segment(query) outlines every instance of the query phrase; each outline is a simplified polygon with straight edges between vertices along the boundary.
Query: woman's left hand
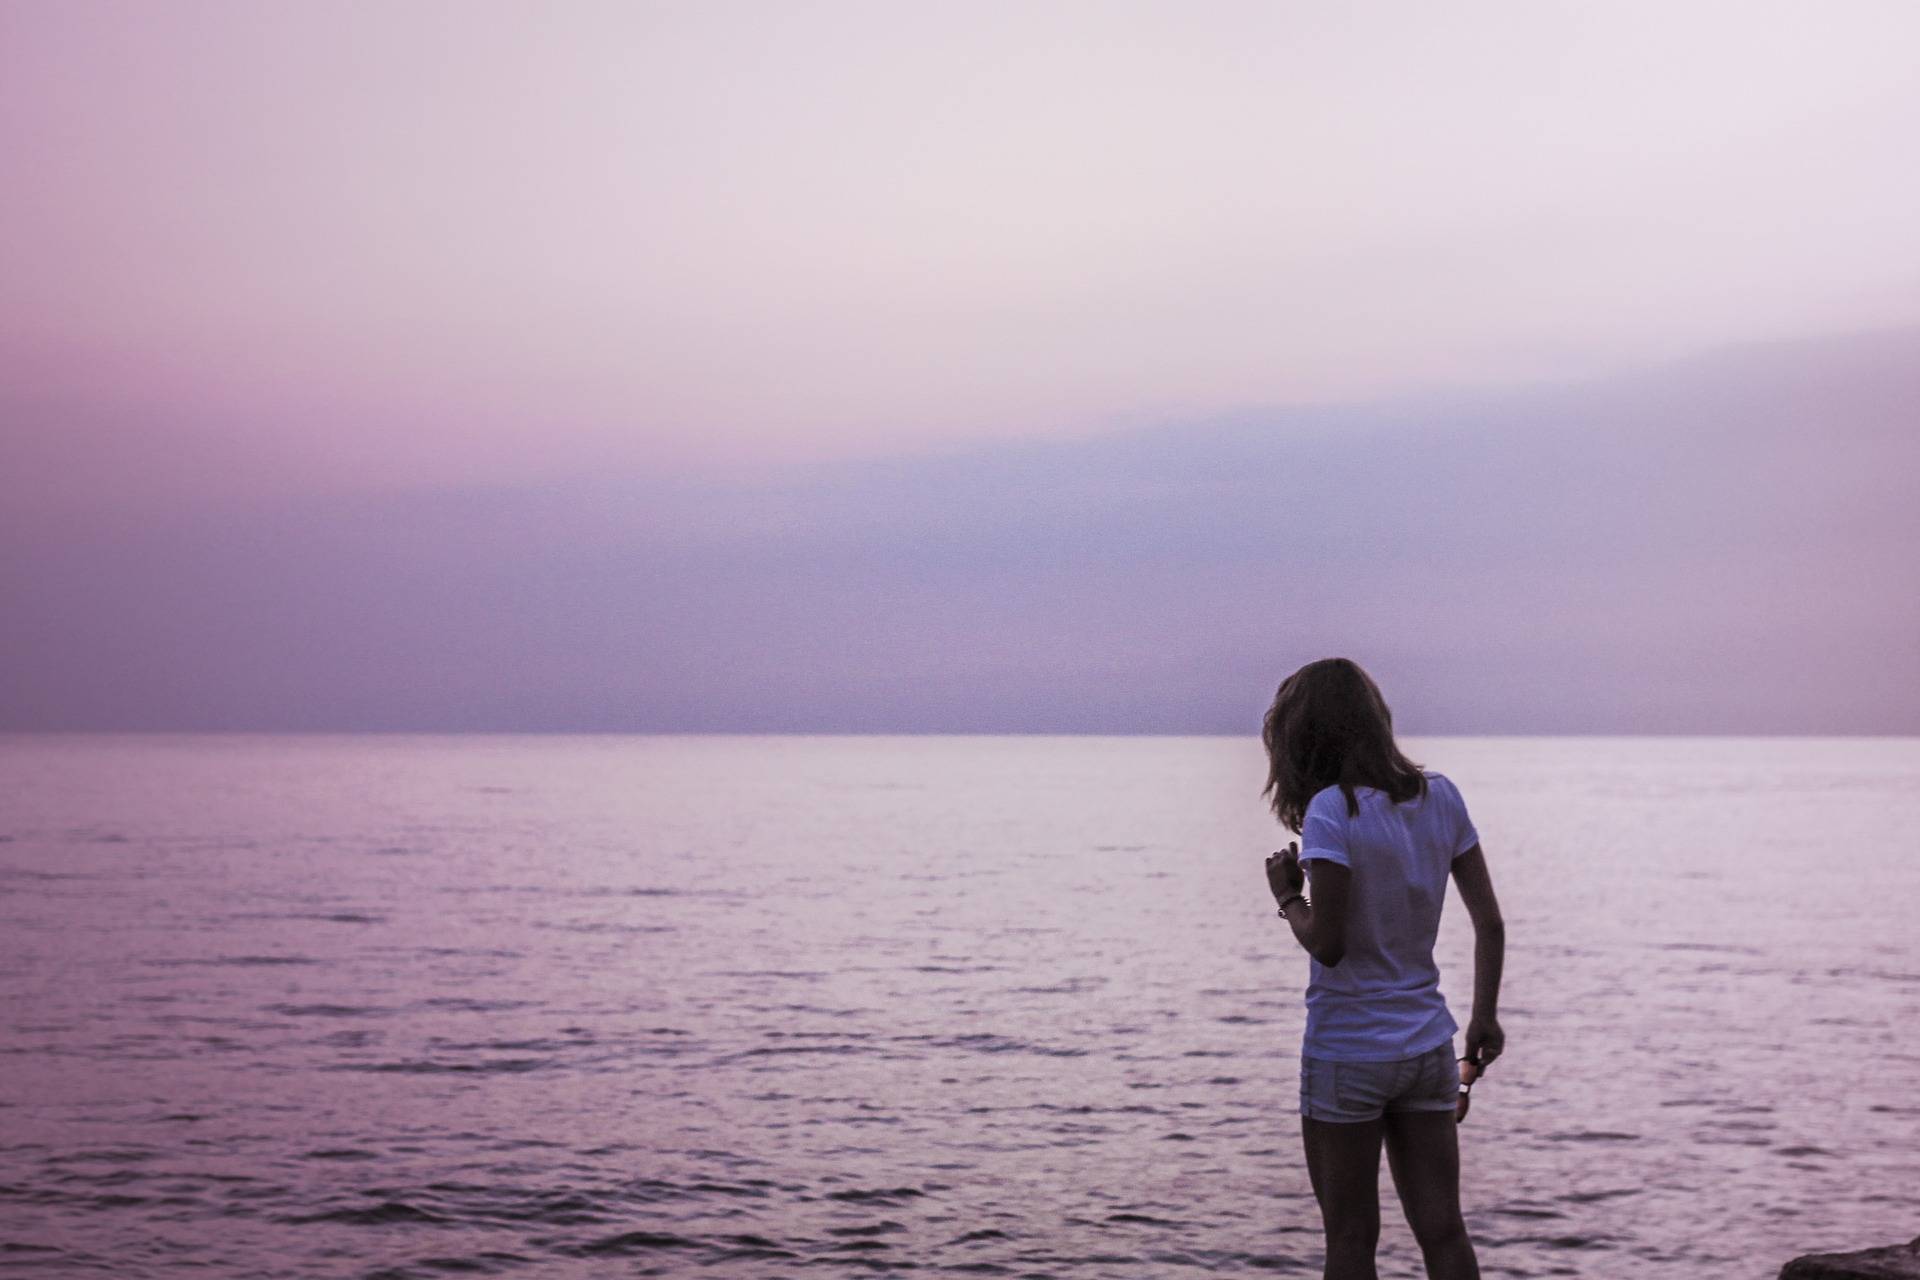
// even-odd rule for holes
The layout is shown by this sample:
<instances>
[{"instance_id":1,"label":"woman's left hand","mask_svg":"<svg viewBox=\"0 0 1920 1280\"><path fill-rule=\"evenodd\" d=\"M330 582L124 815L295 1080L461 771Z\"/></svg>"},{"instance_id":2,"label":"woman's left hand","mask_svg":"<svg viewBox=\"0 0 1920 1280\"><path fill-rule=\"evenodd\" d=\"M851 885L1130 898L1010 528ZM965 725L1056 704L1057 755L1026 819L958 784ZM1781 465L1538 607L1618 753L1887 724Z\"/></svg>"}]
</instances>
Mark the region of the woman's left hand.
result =
<instances>
[{"instance_id":1,"label":"woman's left hand","mask_svg":"<svg viewBox=\"0 0 1920 1280\"><path fill-rule=\"evenodd\" d=\"M1290 842L1285 851L1277 851L1269 855L1265 864L1269 886L1277 902L1292 894L1303 892L1305 887L1305 875L1299 861L1297 842Z\"/></svg>"}]
</instances>

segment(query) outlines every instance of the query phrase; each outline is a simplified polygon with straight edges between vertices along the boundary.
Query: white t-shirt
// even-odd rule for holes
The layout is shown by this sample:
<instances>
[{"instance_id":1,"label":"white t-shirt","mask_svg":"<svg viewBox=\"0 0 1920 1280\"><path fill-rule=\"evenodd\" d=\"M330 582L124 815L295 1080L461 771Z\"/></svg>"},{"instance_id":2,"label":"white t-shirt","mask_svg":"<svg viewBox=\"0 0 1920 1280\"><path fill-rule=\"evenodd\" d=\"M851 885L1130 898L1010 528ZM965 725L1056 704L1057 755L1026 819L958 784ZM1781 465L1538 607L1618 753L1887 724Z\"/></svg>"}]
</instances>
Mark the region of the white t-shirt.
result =
<instances>
[{"instance_id":1,"label":"white t-shirt","mask_svg":"<svg viewBox=\"0 0 1920 1280\"><path fill-rule=\"evenodd\" d=\"M1304 1054L1337 1061L1386 1061L1416 1056L1449 1041L1458 1029L1441 994L1433 951L1453 859L1479 842L1459 789L1442 774L1426 770L1427 794L1397 805L1375 787L1354 788L1359 814L1350 818L1341 788L1327 787L1311 797L1303 823L1300 860L1311 879L1314 863L1336 863L1352 869L1352 885L1344 956L1337 967L1311 961Z\"/></svg>"}]
</instances>

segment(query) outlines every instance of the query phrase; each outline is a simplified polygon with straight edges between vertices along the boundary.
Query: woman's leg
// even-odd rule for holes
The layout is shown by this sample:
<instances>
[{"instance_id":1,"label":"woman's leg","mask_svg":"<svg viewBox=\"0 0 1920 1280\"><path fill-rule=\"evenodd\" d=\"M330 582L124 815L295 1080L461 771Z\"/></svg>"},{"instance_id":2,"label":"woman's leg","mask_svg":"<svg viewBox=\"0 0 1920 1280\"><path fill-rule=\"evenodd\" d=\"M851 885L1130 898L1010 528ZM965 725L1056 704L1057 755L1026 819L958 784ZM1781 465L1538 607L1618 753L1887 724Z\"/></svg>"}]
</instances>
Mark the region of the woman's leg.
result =
<instances>
[{"instance_id":1,"label":"woman's leg","mask_svg":"<svg viewBox=\"0 0 1920 1280\"><path fill-rule=\"evenodd\" d=\"M1384 1123L1381 1119L1348 1123L1321 1121L1303 1116L1301 1122L1310 1180L1321 1210L1326 1239L1325 1280L1376 1280L1375 1251L1379 1228L1378 1173Z\"/></svg>"},{"instance_id":2,"label":"woman's leg","mask_svg":"<svg viewBox=\"0 0 1920 1280\"><path fill-rule=\"evenodd\" d=\"M1387 1113L1385 1140L1390 1168L1408 1222L1422 1250L1430 1280L1479 1280L1477 1261L1461 1215L1458 1191L1459 1168L1457 1122L1452 1111L1405 1111Z\"/></svg>"}]
</instances>

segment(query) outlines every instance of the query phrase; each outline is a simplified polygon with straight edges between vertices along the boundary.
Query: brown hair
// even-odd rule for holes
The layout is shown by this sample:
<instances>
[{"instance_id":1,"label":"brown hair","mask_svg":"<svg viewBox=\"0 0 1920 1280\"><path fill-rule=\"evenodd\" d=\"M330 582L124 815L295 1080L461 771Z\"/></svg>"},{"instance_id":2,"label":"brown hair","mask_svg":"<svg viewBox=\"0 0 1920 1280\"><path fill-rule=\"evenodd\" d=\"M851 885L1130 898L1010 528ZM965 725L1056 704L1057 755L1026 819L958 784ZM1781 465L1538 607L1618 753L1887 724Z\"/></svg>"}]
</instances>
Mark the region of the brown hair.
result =
<instances>
[{"instance_id":1,"label":"brown hair","mask_svg":"<svg viewBox=\"0 0 1920 1280\"><path fill-rule=\"evenodd\" d=\"M1328 658L1305 665L1282 682L1264 719L1263 738L1271 767L1263 794L1269 797L1276 816L1291 832L1300 833L1307 804L1318 791L1335 784L1341 788L1350 817L1360 812L1353 788L1366 785L1383 791L1397 804L1425 794L1427 786L1421 767L1401 753L1393 738L1391 714L1377 686L1360 666L1347 658Z\"/></svg>"}]
</instances>

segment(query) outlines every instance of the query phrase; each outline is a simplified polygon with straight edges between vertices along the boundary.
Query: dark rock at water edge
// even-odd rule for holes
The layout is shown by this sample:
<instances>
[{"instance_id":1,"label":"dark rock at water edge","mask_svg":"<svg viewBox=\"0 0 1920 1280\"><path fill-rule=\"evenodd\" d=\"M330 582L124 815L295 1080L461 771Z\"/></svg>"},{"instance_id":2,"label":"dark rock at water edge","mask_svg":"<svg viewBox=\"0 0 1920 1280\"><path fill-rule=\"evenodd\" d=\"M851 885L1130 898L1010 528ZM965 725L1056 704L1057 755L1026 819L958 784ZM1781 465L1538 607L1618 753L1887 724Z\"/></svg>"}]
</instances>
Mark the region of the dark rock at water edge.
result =
<instances>
[{"instance_id":1,"label":"dark rock at water edge","mask_svg":"<svg viewBox=\"0 0 1920 1280\"><path fill-rule=\"evenodd\" d=\"M1811 1254L1794 1259L1783 1268L1778 1280L1920 1280L1920 1236L1909 1243L1844 1253Z\"/></svg>"}]
</instances>

